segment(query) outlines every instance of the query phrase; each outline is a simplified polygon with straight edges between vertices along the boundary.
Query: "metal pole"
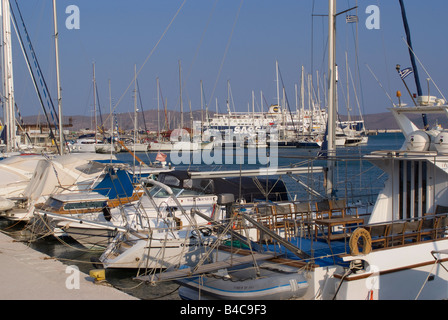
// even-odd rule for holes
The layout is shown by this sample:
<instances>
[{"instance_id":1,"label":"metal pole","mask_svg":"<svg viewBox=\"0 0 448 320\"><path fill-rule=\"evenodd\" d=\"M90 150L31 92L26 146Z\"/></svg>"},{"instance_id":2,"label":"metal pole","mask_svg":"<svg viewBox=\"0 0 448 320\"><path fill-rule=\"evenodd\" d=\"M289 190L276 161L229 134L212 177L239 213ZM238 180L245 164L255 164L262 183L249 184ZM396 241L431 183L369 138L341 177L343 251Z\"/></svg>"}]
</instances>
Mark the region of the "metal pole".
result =
<instances>
[{"instance_id":1,"label":"metal pole","mask_svg":"<svg viewBox=\"0 0 448 320\"><path fill-rule=\"evenodd\" d=\"M335 54L335 22L336 4L336 0L329 0L328 29L329 42L328 51L328 63L329 85L328 94L329 98L328 109L328 135L327 139L328 145L328 154L329 158L328 163L327 183L326 192L327 196L331 197L333 193L333 186L335 162L332 158L335 154L335 101L336 97L335 92L336 75Z\"/></svg>"},{"instance_id":2,"label":"metal pole","mask_svg":"<svg viewBox=\"0 0 448 320\"><path fill-rule=\"evenodd\" d=\"M7 127L7 138L6 142L7 148L7 152L16 151L16 135L15 106L14 91L13 70L12 55L10 13L10 5L9 0L3 0L2 5L2 9L3 19L2 23L3 29L3 69L4 93L6 104L4 102L5 118L5 123Z\"/></svg>"},{"instance_id":3,"label":"metal pole","mask_svg":"<svg viewBox=\"0 0 448 320\"><path fill-rule=\"evenodd\" d=\"M59 144L60 146L59 151L61 155L64 154L64 149L65 149L63 141L63 133L62 110L62 103L61 92L60 79L59 56L58 34L57 23L57 19L56 0L53 0L53 11L54 21L55 43L56 63L57 83L58 105L58 111L59 133Z\"/></svg>"}]
</instances>

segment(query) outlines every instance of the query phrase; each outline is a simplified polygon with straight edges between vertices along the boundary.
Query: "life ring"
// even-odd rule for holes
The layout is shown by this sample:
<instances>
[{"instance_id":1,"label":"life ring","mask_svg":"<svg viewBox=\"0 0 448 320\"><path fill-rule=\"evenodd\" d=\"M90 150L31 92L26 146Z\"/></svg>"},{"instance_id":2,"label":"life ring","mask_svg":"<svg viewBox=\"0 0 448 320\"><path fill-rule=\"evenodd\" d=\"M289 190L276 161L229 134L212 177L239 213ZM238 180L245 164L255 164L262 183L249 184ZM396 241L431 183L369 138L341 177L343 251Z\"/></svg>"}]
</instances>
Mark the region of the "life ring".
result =
<instances>
[{"instance_id":1,"label":"life ring","mask_svg":"<svg viewBox=\"0 0 448 320\"><path fill-rule=\"evenodd\" d=\"M372 249L372 243L370 234L366 229L362 228L357 228L352 234L349 241L349 244L351 255L358 255L362 254L364 255L370 253ZM361 237L363 240L363 249L361 253L359 250L358 242Z\"/></svg>"}]
</instances>

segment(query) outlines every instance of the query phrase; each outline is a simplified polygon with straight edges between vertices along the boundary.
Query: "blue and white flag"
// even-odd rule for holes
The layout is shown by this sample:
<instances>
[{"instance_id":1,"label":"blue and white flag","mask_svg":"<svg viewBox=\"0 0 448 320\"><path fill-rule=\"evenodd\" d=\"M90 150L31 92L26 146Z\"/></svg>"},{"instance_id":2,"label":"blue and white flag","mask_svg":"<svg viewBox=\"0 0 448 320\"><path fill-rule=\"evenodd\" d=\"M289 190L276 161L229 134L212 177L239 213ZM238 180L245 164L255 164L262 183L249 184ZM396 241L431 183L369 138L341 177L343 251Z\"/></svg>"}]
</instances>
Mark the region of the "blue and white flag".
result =
<instances>
[{"instance_id":1,"label":"blue and white flag","mask_svg":"<svg viewBox=\"0 0 448 320\"><path fill-rule=\"evenodd\" d=\"M358 16L354 15L347 15L346 18L346 23L357 23L358 21Z\"/></svg>"},{"instance_id":2,"label":"blue and white flag","mask_svg":"<svg viewBox=\"0 0 448 320\"><path fill-rule=\"evenodd\" d=\"M409 67L409 68L404 69L399 72L400 76L402 80L404 79L413 72L413 69Z\"/></svg>"}]
</instances>

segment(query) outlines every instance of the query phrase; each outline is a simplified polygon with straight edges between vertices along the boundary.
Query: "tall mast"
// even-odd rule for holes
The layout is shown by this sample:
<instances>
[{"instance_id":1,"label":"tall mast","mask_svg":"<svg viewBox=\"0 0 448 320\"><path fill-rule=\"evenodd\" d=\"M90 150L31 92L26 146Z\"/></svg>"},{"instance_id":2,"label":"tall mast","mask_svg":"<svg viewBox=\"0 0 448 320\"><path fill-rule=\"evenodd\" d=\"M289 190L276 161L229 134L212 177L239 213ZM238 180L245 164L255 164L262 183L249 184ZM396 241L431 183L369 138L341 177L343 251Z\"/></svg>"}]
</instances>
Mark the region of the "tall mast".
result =
<instances>
[{"instance_id":1,"label":"tall mast","mask_svg":"<svg viewBox=\"0 0 448 320\"><path fill-rule=\"evenodd\" d=\"M327 125L328 133L327 139L328 147L327 151L329 157L328 164L326 195L330 198L333 194L333 186L335 162L332 158L335 154L335 134L336 114L335 110L336 102L335 86L336 82L335 47L335 39L336 33L335 28L336 0L329 0L328 27L328 72L329 78L328 99L328 121Z\"/></svg>"},{"instance_id":2,"label":"tall mast","mask_svg":"<svg viewBox=\"0 0 448 320\"><path fill-rule=\"evenodd\" d=\"M202 84L202 80L200 80L200 84L201 100L200 98L201 102L201 137L202 135L202 127L204 123L204 119L203 106L203 95Z\"/></svg>"},{"instance_id":3,"label":"tall mast","mask_svg":"<svg viewBox=\"0 0 448 320\"><path fill-rule=\"evenodd\" d=\"M308 108L310 113L309 116L309 135L313 134L312 133L313 128L314 124L314 105L312 101L311 87L312 75L310 74L308 74L307 79L308 79L307 83L308 93Z\"/></svg>"},{"instance_id":4,"label":"tall mast","mask_svg":"<svg viewBox=\"0 0 448 320\"><path fill-rule=\"evenodd\" d=\"M204 98L205 110L205 120L207 124L208 127L209 124L209 118L208 107L207 103ZM203 83L201 79L201 81L201 101L204 97Z\"/></svg>"},{"instance_id":5,"label":"tall mast","mask_svg":"<svg viewBox=\"0 0 448 320\"><path fill-rule=\"evenodd\" d=\"M95 69L95 65L93 62L93 92L94 108L93 113L94 111L94 123L95 131L94 129L95 139L95 145L97 142L97 118L96 101L97 97L96 96L96 78Z\"/></svg>"},{"instance_id":6,"label":"tall mast","mask_svg":"<svg viewBox=\"0 0 448 320\"><path fill-rule=\"evenodd\" d=\"M279 84L279 77L278 72L279 74L278 65L278 61L276 61L276 74L277 90L277 106L280 107L280 101Z\"/></svg>"},{"instance_id":7,"label":"tall mast","mask_svg":"<svg viewBox=\"0 0 448 320\"><path fill-rule=\"evenodd\" d=\"M230 106L230 82L231 81L227 80L227 98L226 105L229 116L229 123L230 121L230 117L231 113Z\"/></svg>"},{"instance_id":8,"label":"tall mast","mask_svg":"<svg viewBox=\"0 0 448 320\"><path fill-rule=\"evenodd\" d=\"M351 121L350 112L351 111L350 104L350 98L349 93L350 95L349 84L349 74L348 59L348 55L346 50L345 54L346 64L346 86L347 94L346 92L347 99L346 97L347 103L347 110L348 118L347 116L348 121Z\"/></svg>"},{"instance_id":9,"label":"tall mast","mask_svg":"<svg viewBox=\"0 0 448 320\"><path fill-rule=\"evenodd\" d=\"M138 138L137 131L137 125L138 127L137 120L137 78L136 65L134 65L134 80L135 84L134 107L134 152L135 150L135 145L137 142L137 136Z\"/></svg>"},{"instance_id":10,"label":"tall mast","mask_svg":"<svg viewBox=\"0 0 448 320\"><path fill-rule=\"evenodd\" d=\"M180 103L181 121L180 128L183 129L183 124L184 126L183 119L183 107L182 90L182 86L181 69L181 62L179 59L179 76L180 94Z\"/></svg>"},{"instance_id":11,"label":"tall mast","mask_svg":"<svg viewBox=\"0 0 448 320\"><path fill-rule=\"evenodd\" d=\"M160 137L160 115L159 111L160 103L159 83L159 79L157 76L156 80L157 88L157 138L159 141Z\"/></svg>"},{"instance_id":12,"label":"tall mast","mask_svg":"<svg viewBox=\"0 0 448 320\"><path fill-rule=\"evenodd\" d=\"M254 117L255 109L255 99L254 92L252 89L252 114Z\"/></svg>"},{"instance_id":13,"label":"tall mast","mask_svg":"<svg viewBox=\"0 0 448 320\"><path fill-rule=\"evenodd\" d=\"M109 88L109 98L110 116L111 120L110 131L110 145L111 153L112 155L114 144L114 133L113 118L114 118L112 114L112 105L111 86L111 82L110 78L108 82Z\"/></svg>"},{"instance_id":14,"label":"tall mast","mask_svg":"<svg viewBox=\"0 0 448 320\"><path fill-rule=\"evenodd\" d=\"M418 96L422 96L422 91L419 79L418 71L413 52L410 31L408 23L405 9L404 4L402 0L399 0L400 5L402 14L402 18L405 31L406 32L407 42L409 49L410 58L414 74L414 77Z\"/></svg>"},{"instance_id":15,"label":"tall mast","mask_svg":"<svg viewBox=\"0 0 448 320\"><path fill-rule=\"evenodd\" d=\"M5 123L7 127L7 139L6 143L7 147L7 152L16 151L16 131L14 105L15 107L13 75L12 54L11 36L10 7L9 0L2 0L2 9L3 49L3 74L4 96L6 101L4 103L4 111Z\"/></svg>"},{"instance_id":16,"label":"tall mast","mask_svg":"<svg viewBox=\"0 0 448 320\"><path fill-rule=\"evenodd\" d=\"M57 23L57 19L56 0L53 0L53 11L54 20L55 44L56 62L57 84L58 106L58 111L59 133L59 144L60 146L59 151L61 155L64 154L63 132L62 111L62 105L61 90L60 79L59 56L58 32Z\"/></svg>"},{"instance_id":17,"label":"tall mast","mask_svg":"<svg viewBox=\"0 0 448 320\"><path fill-rule=\"evenodd\" d=\"M407 39L407 43L411 62L413 70L415 83L416 84L417 94L418 96L422 96L422 90L420 82L419 77L418 71L414 56L412 44L410 31L408 23L405 9L404 4L402 0L399 0L400 5L401 9L403 23ZM428 122L426 114L422 114L422 115L423 124L426 131L429 127Z\"/></svg>"},{"instance_id":18,"label":"tall mast","mask_svg":"<svg viewBox=\"0 0 448 320\"><path fill-rule=\"evenodd\" d=\"M302 127L304 123L303 124L304 108L305 102L304 97L305 99L304 84L304 68L302 65L301 78L301 91L300 95L301 99L301 109L300 113L302 118Z\"/></svg>"}]
</instances>

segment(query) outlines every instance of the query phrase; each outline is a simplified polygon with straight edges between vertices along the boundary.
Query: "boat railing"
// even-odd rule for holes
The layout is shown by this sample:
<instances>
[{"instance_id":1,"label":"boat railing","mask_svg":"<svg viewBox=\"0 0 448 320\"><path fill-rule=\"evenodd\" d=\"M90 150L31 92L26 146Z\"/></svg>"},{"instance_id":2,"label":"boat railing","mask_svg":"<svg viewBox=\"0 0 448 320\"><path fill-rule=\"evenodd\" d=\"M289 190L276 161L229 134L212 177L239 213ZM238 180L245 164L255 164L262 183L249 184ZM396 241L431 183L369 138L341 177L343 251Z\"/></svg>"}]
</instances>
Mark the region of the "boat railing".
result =
<instances>
[{"instance_id":1,"label":"boat railing","mask_svg":"<svg viewBox=\"0 0 448 320\"><path fill-rule=\"evenodd\" d=\"M288 240L298 236L311 239L317 238L318 228L316 221L338 221L347 220L348 224L353 218L357 218L361 222L357 207L349 205L345 199L338 200L323 200L316 202L300 202L292 201L260 203L253 203L238 207L237 210L251 213L257 221L270 230L275 232L283 236ZM234 222L233 228L239 230L247 227L247 225L242 217L238 217ZM272 239L260 230L257 230L256 241L271 241Z\"/></svg>"},{"instance_id":2,"label":"boat railing","mask_svg":"<svg viewBox=\"0 0 448 320\"><path fill-rule=\"evenodd\" d=\"M368 224L360 226L369 232L371 240L371 245L373 250L382 248L406 245L419 242L436 240L445 237L448 230L448 213L428 213L420 217Z\"/></svg>"}]
</instances>

